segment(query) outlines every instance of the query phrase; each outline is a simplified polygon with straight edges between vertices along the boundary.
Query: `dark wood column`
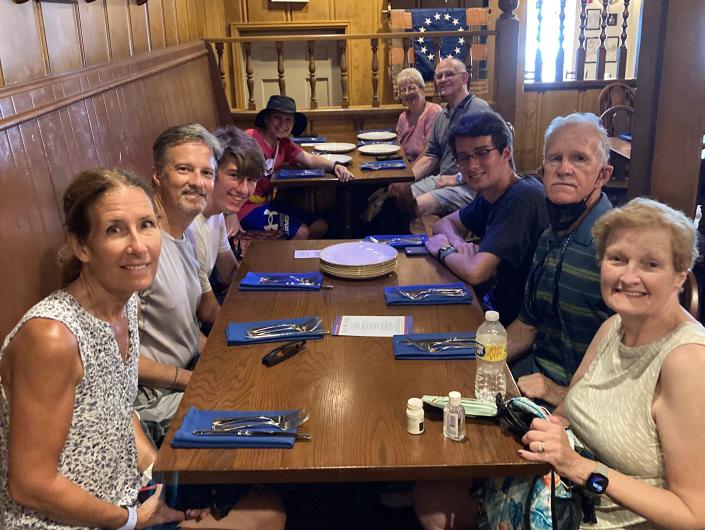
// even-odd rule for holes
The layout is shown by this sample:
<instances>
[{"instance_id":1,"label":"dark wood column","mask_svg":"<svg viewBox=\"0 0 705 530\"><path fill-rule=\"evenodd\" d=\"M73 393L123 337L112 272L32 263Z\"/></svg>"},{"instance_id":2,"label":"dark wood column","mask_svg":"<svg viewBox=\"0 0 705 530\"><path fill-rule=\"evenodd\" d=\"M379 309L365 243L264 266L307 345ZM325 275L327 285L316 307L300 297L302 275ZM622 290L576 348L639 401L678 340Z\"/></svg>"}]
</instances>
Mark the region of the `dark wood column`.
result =
<instances>
[{"instance_id":1,"label":"dark wood column","mask_svg":"<svg viewBox=\"0 0 705 530\"><path fill-rule=\"evenodd\" d=\"M643 14L637 78L637 91L633 124L633 141L630 169L629 196L650 195L689 214L694 215L697 197L701 160L702 139L705 131L705 3L700 0L650 0L643 3Z\"/></svg>"}]
</instances>

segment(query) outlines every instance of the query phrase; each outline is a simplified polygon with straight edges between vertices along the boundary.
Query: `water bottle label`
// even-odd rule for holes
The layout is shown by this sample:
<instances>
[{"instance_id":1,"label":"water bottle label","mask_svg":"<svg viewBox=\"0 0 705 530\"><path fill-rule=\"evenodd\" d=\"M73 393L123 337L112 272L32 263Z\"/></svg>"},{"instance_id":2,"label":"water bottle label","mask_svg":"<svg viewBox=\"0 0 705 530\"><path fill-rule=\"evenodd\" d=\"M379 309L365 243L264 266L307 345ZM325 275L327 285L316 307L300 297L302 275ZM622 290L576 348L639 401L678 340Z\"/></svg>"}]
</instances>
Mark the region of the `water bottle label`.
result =
<instances>
[{"instance_id":1,"label":"water bottle label","mask_svg":"<svg viewBox=\"0 0 705 530\"><path fill-rule=\"evenodd\" d=\"M505 361L507 357L507 349L506 344L491 344L483 346L482 352L479 351L477 352L479 357L486 361L493 362L498 362Z\"/></svg>"}]
</instances>

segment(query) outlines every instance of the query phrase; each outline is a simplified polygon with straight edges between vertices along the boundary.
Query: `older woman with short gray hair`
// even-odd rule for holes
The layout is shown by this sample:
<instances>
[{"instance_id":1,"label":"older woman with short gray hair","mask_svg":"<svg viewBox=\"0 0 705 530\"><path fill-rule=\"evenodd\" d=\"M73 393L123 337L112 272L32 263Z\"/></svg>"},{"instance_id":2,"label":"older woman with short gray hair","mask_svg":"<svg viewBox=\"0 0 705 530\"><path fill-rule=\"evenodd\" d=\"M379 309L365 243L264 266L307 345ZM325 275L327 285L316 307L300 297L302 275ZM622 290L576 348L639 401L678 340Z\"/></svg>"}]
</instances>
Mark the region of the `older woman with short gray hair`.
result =
<instances>
[{"instance_id":1,"label":"older woman with short gray hair","mask_svg":"<svg viewBox=\"0 0 705 530\"><path fill-rule=\"evenodd\" d=\"M432 131L436 116L442 109L438 104L427 101L424 94L425 84L420 72L414 68L407 68L399 72L396 79L401 102L408 107L399 117L396 129L399 141L410 163L412 163L425 152L429 137Z\"/></svg>"}]
</instances>

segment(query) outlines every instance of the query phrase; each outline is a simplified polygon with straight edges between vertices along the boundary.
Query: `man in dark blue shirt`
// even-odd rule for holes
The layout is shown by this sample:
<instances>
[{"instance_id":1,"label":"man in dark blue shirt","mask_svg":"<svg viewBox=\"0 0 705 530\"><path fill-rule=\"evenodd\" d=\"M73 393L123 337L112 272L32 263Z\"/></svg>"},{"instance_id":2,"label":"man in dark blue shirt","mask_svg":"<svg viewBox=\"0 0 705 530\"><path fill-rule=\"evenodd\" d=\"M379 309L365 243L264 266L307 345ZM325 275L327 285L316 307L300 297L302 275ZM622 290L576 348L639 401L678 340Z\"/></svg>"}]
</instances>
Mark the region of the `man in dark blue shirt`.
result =
<instances>
[{"instance_id":1,"label":"man in dark blue shirt","mask_svg":"<svg viewBox=\"0 0 705 530\"><path fill-rule=\"evenodd\" d=\"M474 286L478 296L482 298L485 306L498 311L502 322L508 325L516 318L521 305L523 288L539 236L549 224L543 185L534 177L521 177L513 171L512 154L512 134L503 118L494 112L487 111L465 115L450 132L449 145L453 151L464 180L470 189L477 193L475 200L461 209L441 219L433 226L434 236L425 243L429 251L464 281ZM465 241L469 233L480 239L478 243Z\"/></svg>"}]
</instances>

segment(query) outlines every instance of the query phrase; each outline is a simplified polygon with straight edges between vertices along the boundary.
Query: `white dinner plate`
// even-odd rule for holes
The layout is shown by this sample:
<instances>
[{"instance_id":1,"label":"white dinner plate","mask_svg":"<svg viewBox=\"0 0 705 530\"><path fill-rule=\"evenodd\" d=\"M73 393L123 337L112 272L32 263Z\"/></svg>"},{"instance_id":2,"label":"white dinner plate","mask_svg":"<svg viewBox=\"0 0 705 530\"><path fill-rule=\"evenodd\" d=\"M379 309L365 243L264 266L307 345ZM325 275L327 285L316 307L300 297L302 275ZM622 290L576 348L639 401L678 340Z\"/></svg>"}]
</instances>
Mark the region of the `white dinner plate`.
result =
<instances>
[{"instance_id":1,"label":"white dinner plate","mask_svg":"<svg viewBox=\"0 0 705 530\"><path fill-rule=\"evenodd\" d=\"M343 153L353 151L356 147L356 145L351 143L344 143L331 142L327 143L320 143L315 145L314 147L317 151L331 153Z\"/></svg>"},{"instance_id":2,"label":"white dinner plate","mask_svg":"<svg viewBox=\"0 0 705 530\"><path fill-rule=\"evenodd\" d=\"M375 141L392 140L397 137L396 133L389 131L370 131L361 133L357 134L357 139L369 141L370 140Z\"/></svg>"},{"instance_id":3,"label":"white dinner plate","mask_svg":"<svg viewBox=\"0 0 705 530\"><path fill-rule=\"evenodd\" d=\"M349 242L332 245L322 250L320 256L321 261L325 262L331 265L348 266L356 267L382 264L396 259L398 254L397 250L388 245L369 242L367 241L358 241L356 242Z\"/></svg>"},{"instance_id":4,"label":"white dinner plate","mask_svg":"<svg viewBox=\"0 0 705 530\"><path fill-rule=\"evenodd\" d=\"M400 150L400 146L395 144L386 144L383 143L379 144L374 144L364 145L357 148L362 153L368 155L386 155L395 153Z\"/></svg>"},{"instance_id":5,"label":"white dinner plate","mask_svg":"<svg viewBox=\"0 0 705 530\"><path fill-rule=\"evenodd\" d=\"M347 155L341 154L324 154L320 156L325 158L334 163L337 162L341 164L346 165L350 163L353 157Z\"/></svg>"}]
</instances>

